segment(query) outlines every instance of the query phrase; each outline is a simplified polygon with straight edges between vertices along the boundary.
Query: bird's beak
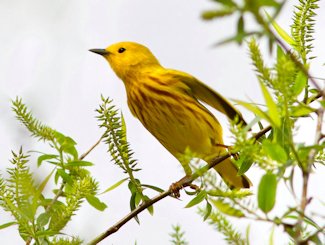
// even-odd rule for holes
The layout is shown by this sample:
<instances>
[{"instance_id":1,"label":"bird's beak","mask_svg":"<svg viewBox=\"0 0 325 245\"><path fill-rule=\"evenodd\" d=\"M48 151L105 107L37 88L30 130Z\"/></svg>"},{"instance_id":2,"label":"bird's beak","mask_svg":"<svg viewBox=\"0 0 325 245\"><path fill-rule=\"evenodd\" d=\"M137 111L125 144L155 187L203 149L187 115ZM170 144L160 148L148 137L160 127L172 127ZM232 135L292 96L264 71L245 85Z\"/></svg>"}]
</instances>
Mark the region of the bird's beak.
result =
<instances>
[{"instance_id":1,"label":"bird's beak","mask_svg":"<svg viewBox=\"0 0 325 245\"><path fill-rule=\"evenodd\" d=\"M102 49L91 49L88 51L104 56L110 54L110 52L106 51L108 50Z\"/></svg>"}]
</instances>

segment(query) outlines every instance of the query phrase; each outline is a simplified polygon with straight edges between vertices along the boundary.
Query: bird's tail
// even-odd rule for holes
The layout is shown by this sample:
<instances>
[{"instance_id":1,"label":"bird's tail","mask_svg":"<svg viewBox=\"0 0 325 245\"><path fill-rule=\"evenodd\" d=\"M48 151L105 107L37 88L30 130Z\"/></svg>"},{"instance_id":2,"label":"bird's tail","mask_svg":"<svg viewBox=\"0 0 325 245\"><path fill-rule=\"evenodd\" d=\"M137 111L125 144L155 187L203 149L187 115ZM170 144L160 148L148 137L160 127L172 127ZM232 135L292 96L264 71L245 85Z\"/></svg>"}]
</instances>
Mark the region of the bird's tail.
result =
<instances>
[{"instance_id":1,"label":"bird's tail","mask_svg":"<svg viewBox=\"0 0 325 245\"><path fill-rule=\"evenodd\" d=\"M214 168L219 174L227 185L232 189L247 188L251 188L252 184L248 177L244 175L237 175L238 171L238 169L236 165L232 162L230 158L228 158L223 161L217 164Z\"/></svg>"}]
</instances>

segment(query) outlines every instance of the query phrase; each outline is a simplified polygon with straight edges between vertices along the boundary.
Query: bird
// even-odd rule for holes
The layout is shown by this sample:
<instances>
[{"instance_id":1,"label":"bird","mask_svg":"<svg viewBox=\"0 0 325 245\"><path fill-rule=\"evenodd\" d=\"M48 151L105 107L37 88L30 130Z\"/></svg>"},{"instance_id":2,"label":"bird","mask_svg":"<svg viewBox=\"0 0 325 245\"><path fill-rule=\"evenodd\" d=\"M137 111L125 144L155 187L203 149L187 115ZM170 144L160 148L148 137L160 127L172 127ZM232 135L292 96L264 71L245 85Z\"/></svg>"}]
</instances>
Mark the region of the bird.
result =
<instances>
[{"instance_id":1,"label":"bird","mask_svg":"<svg viewBox=\"0 0 325 245\"><path fill-rule=\"evenodd\" d=\"M188 162L183 159L188 150L197 157L209 163L218 156L227 152L223 142L222 127L216 117L207 108L204 103L223 113L229 118L246 124L240 112L226 99L221 95L190 74L180 71L163 67L150 50L144 45L134 42L125 41L113 44L104 49L90 49L89 51L100 55L106 59L114 72L123 82L126 90L128 106L131 112L143 125L174 157L178 159L184 169L186 176L190 176L192 172ZM246 175L238 175L238 168L231 159L228 158L218 164L214 168L230 189L250 188L251 182Z\"/></svg>"}]
</instances>

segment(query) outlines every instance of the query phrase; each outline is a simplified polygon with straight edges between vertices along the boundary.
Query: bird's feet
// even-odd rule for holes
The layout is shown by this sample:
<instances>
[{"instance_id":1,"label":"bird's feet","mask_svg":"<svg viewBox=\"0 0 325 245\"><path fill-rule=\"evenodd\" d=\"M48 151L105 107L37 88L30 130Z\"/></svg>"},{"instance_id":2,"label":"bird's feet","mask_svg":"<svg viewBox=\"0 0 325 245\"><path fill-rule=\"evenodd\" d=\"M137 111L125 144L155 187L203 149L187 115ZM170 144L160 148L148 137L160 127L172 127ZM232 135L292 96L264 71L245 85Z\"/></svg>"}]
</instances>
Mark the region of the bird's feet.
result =
<instances>
[{"instance_id":1,"label":"bird's feet","mask_svg":"<svg viewBox=\"0 0 325 245\"><path fill-rule=\"evenodd\" d=\"M189 176L187 175L178 181L172 184L171 185L169 189L170 190L173 197L178 198L180 197L180 190L188 186L192 189L196 191L198 191L200 188L196 185L191 183L191 176Z\"/></svg>"},{"instance_id":2,"label":"bird's feet","mask_svg":"<svg viewBox=\"0 0 325 245\"><path fill-rule=\"evenodd\" d=\"M169 190L170 190L173 197L178 198L180 197L180 191L183 187L181 183L180 182L179 180L178 182L172 183L169 188Z\"/></svg>"}]
</instances>

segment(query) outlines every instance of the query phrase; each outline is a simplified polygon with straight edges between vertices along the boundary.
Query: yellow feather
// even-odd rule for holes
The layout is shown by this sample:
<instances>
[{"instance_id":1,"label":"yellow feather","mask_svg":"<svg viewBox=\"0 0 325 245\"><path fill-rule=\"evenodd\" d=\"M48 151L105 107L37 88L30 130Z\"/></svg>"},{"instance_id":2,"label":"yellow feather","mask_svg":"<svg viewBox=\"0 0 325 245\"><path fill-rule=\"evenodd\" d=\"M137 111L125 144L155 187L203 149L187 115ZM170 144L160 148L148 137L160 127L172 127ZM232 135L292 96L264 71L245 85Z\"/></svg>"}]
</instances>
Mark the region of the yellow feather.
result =
<instances>
[{"instance_id":1,"label":"yellow feather","mask_svg":"<svg viewBox=\"0 0 325 245\"><path fill-rule=\"evenodd\" d=\"M150 133L153 134L162 145L181 162L186 174L190 174L189 168L182 160L186 150L188 149L200 158L208 162L222 153L227 152L225 148L219 146L223 143L222 132L222 128L215 116L202 104L198 101L201 101L213 107L226 115L231 119L237 118L241 122L245 124L245 122L241 115L225 98L192 76L186 73L162 67L150 50L144 46L133 42L123 42L114 44L105 49L98 49L90 50L101 55L107 60L118 77L123 81L126 89L129 107L133 115L138 118ZM249 188L251 183L245 175L237 176L238 169L230 159L226 159L215 167L215 168L230 188Z\"/></svg>"}]
</instances>

